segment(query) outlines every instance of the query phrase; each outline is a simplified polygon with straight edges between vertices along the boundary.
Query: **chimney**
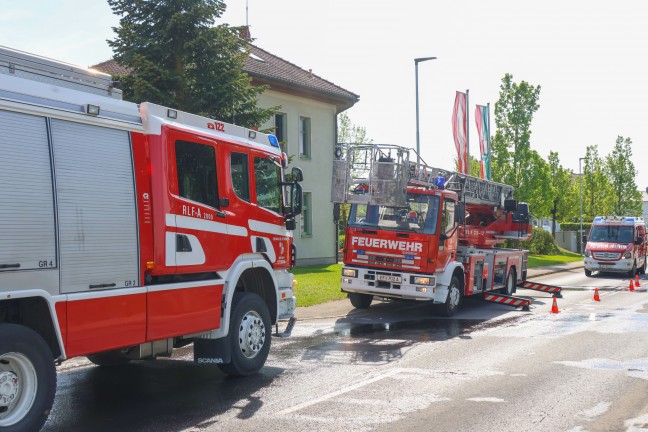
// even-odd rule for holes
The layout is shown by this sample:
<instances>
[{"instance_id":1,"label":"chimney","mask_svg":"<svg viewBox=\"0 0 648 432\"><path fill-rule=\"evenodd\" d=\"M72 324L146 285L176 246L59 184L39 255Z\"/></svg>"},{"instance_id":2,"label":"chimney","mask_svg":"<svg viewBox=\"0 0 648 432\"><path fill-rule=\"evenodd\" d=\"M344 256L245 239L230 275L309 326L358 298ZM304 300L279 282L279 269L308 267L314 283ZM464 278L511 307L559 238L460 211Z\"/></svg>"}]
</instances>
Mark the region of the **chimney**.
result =
<instances>
[{"instance_id":1,"label":"chimney","mask_svg":"<svg viewBox=\"0 0 648 432\"><path fill-rule=\"evenodd\" d=\"M251 35L250 31L249 26L245 25L247 26L242 26L240 32L240 37L245 40L250 41L251 39Z\"/></svg>"}]
</instances>

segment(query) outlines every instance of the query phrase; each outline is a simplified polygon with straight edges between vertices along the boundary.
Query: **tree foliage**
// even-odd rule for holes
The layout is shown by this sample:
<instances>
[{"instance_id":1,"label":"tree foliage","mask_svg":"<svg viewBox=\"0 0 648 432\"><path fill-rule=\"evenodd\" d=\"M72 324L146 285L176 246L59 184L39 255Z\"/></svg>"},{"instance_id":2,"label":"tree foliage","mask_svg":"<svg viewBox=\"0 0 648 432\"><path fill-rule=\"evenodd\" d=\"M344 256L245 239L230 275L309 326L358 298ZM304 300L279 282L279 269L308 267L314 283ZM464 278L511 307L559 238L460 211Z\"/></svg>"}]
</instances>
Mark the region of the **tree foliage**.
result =
<instances>
[{"instance_id":1,"label":"tree foliage","mask_svg":"<svg viewBox=\"0 0 648 432\"><path fill-rule=\"evenodd\" d=\"M132 70L130 75L118 77L123 84L125 98L135 102L148 101L201 115L247 126L257 126L267 120L277 108L263 109L256 107L257 98L266 87L251 87L249 77L242 70L247 54L247 41L239 37L241 29L224 24L215 25L216 19L221 17L226 7L222 0L184 0L164 1L142 0L107 0L114 13L120 17L118 27L113 28L116 38L108 41L114 53L115 61Z\"/></svg>"},{"instance_id":2,"label":"tree foliage","mask_svg":"<svg viewBox=\"0 0 648 432\"><path fill-rule=\"evenodd\" d=\"M611 200L612 192L612 187L606 169L604 160L599 154L598 145L587 146L582 175L583 213L583 221L591 221L596 215L607 215L612 214L612 204Z\"/></svg>"},{"instance_id":3,"label":"tree foliage","mask_svg":"<svg viewBox=\"0 0 648 432\"><path fill-rule=\"evenodd\" d=\"M637 191L637 186L635 182L637 171L632 160L631 139L618 136L612 153L606 157L605 163L609 177L612 191L611 203L612 207L612 214L617 215L642 215L642 209L641 192Z\"/></svg>"},{"instance_id":4,"label":"tree foliage","mask_svg":"<svg viewBox=\"0 0 648 432\"><path fill-rule=\"evenodd\" d=\"M541 87L532 85L522 80L519 84L514 82L512 74L506 74L501 81L499 99L495 105L495 115L496 133L492 143L492 159L493 179L514 186L517 191L522 185L528 163L533 157L530 150L531 124L534 114L540 107L538 103Z\"/></svg>"},{"instance_id":5,"label":"tree foliage","mask_svg":"<svg viewBox=\"0 0 648 432\"><path fill-rule=\"evenodd\" d=\"M551 151L548 157L548 162L553 194L553 199L556 200L556 221L574 221L578 220L579 214L579 198L578 179L571 170L566 169L560 164L559 153Z\"/></svg>"},{"instance_id":6,"label":"tree foliage","mask_svg":"<svg viewBox=\"0 0 648 432\"><path fill-rule=\"evenodd\" d=\"M337 143L371 143L374 141L368 138L365 126L353 124L350 118L346 112L339 114L337 119L338 129L338 134Z\"/></svg>"}]
</instances>

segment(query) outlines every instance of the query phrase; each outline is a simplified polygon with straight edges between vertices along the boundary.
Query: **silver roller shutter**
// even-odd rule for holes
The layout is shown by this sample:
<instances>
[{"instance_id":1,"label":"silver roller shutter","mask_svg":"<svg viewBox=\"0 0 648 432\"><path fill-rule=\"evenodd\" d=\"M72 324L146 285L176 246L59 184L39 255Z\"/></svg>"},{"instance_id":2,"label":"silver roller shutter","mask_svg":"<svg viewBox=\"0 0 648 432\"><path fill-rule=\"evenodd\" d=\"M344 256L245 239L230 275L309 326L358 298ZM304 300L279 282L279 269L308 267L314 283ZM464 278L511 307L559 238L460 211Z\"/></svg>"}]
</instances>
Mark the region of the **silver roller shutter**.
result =
<instances>
[{"instance_id":1,"label":"silver roller shutter","mask_svg":"<svg viewBox=\"0 0 648 432\"><path fill-rule=\"evenodd\" d=\"M31 115L0 110L0 272L9 271L56 267L56 250L55 225L51 165L45 118Z\"/></svg>"},{"instance_id":2,"label":"silver roller shutter","mask_svg":"<svg viewBox=\"0 0 648 432\"><path fill-rule=\"evenodd\" d=\"M52 120L52 141L55 163L59 221L61 282L61 292L74 292L125 287L136 285L138 277L138 251L135 197L130 141L128 132L100 127L57 120Z\"/></svg>"}]
</instances>

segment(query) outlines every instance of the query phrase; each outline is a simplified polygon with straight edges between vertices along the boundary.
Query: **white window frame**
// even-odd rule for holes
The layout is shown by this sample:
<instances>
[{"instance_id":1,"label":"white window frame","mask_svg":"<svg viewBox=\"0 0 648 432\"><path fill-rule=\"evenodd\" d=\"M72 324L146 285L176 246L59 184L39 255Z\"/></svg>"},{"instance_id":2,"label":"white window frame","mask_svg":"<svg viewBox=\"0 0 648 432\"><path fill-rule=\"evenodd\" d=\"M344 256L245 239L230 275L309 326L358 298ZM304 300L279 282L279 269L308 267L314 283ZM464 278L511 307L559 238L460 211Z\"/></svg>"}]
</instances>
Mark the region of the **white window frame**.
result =
<instances>
[{"instance_id":1,"label":"white window frame","mask_svg":"<svg viewBox=\"0 0 648 432\"><path fill-rule=\"evenodd\" d=\"M300 236L303 238L309 238L313 236L313 205L312 192L308 191L303 191L303 199L301 219L300 230Z\"/></svg>"},{"instance_id":2,"label":"white window frame","mask_svg":"<svg viewBox=\"0 0 648 432\"><path fill-rule=\"evenodd\" d=\"M300 159L311 159L312 155L312 123L310 117L300 115L299 118L298 130L299 132L299 155Z\"/></svg>"}]
</instances>

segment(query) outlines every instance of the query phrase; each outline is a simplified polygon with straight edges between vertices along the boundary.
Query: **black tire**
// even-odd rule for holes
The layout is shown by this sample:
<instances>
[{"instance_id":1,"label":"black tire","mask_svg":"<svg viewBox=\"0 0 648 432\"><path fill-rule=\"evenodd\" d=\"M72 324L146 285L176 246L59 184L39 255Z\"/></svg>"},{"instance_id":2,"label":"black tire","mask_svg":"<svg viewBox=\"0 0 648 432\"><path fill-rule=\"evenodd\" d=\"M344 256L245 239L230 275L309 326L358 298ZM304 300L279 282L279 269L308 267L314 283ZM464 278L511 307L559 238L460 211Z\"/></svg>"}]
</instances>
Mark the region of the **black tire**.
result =
<instances>
[{"instance_id":1,"label":"black tire","mask_svg":"<svg viewBox=\"0 0 648 432\"><path fill-rule=\"evenodd\" d=\"M642 266L639 270L639 274L646 274L646 270L647 266L648 257L646 257Z\"/></svg>"},{"instance_id":2,"label":"black tire","mask_svg":"<svg viewBox=\"0 0 648 432\"><path fill-rule=\"evenodd\" d=\"M118 352L114 351L109 351L86 356L90 361L96 365L102 367L112 367L125 365L130 363L131 359L126 358Z\"/></svg>"},{"instance_id":3,"label":"black tire","mask_svg":"<svg viewBox=\"0 0 648 432\"><path fill-rule=\"evenodd\" d=\"M269 353L271 342L271 328L270 315L267 307L263 300L258 295L251 293L235 293L232 302L232 310L230 318L228 338L231 351L231 363L219 365L220 369L225 373L232 376L247 376L257 373L264 365Z\"/></svg>"},{"instance_id":4,"label":"black tire","mask_svg":"<svg viewBox=\"0 0 648 432\"><path fill-rule=\"evenodd\" d=\"M443 305L441 305L440 311L443 316L450 317L454 315L460 307L462 302L463 297L462 290L462 285L457 277L453 276L450 284L448 290L448 294L446 300Z\"/></svg>"},{"instance_id":5,"label":"black tire","mask_svg":"<svg viewBox=\"0 0 648 432\"><path fill-rule=\"evenodd\" d=\"M587 269L584 269L585 276L588 277L592 277L592 271Z\"/></svg>"},{"instance_id":6,"label":"black tire","mask_svg":"<svg viewBox=\"0 0 648 432\"><path fill-rule=\"evenodd\" d=\"M0 382L6 382L13 378L17 378L14 388L5 386L3 395L7 398L14 396L12 402L0 400L0 430L4 432L39 431L49 415L55 396L57 377L52 353L49 347L40 335L31 329L20 325L10 324L0 324Z\"/></svg>"},{"instance_id":7,"label":"black tire","mask_svg":"<svg viewBox=\"0 0 648 432\"><path fill-rule=\"evenodd\" d=\"M372 295L357 293L352 292L347 294L352 305L356 308L361 309L365 309L369 308L371 304L373 299Z\"/></svg>"},{"instance_id":8,"label":"black tire","mask_svg":"<svg viewBox=\"0 0 648 432\"><path fill-rule=\"evenodd\" d=\"M633 265L632 269L628 272L628 276L632 278L634 278L637 273L637 270L636 261L637 260L633 261Z\"/></svg>"},{"instance_id":9,"label":"black tire","mask_svg":"<svg viewBox=\"0 0 648 432\"><path fill-rule=\"evenodd\" d=\"M512 268L507 276L506 283L505 287L500 289L500 293L505 295L512 296L516 291L516 274L514 269Z\"/></svg>"}]
</instances>

